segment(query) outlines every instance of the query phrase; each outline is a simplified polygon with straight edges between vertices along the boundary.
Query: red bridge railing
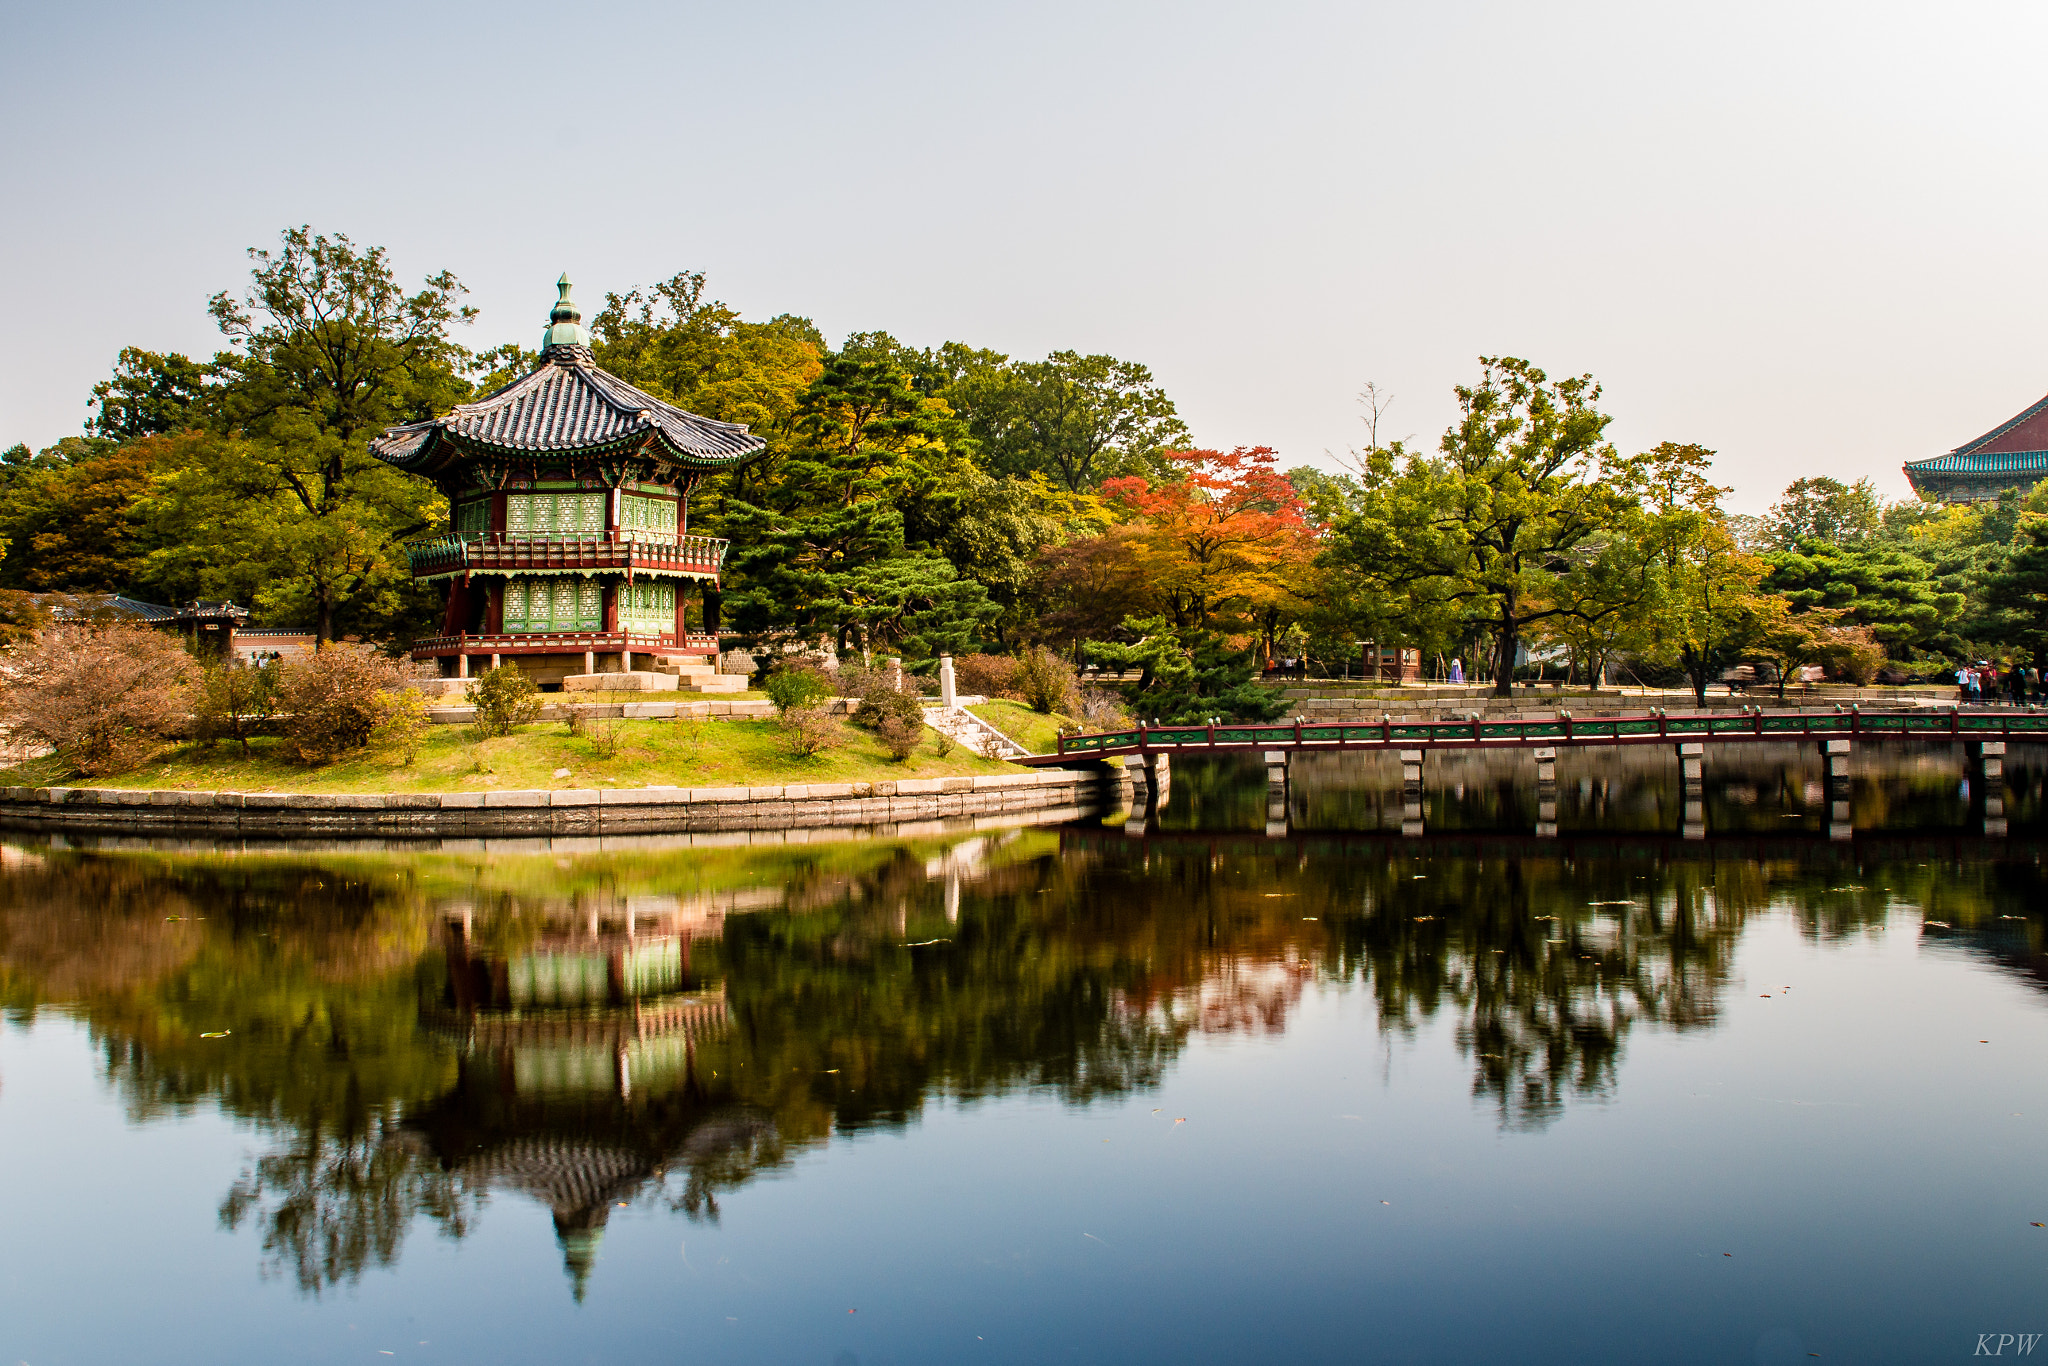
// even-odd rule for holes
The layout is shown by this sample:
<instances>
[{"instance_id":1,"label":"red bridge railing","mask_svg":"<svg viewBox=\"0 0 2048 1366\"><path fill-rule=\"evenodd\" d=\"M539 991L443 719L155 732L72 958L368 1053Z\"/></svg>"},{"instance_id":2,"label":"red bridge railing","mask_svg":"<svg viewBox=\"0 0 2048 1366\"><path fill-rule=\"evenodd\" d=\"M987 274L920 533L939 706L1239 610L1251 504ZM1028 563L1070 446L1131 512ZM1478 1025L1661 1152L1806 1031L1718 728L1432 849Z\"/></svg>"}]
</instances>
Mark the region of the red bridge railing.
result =
<instances>
[{"instance_id":1,"label":"red bridge railing","mask_svg":"<svg viewBox=\"0 0 2048 1366\"><path fill-rule=\"evenodd\" d=\"M1672 716L1660 711L1640 716L1575 718L1564 712L1553 719L1400 721L1228 723L1133 728L1060 737L1057 752L1020 761L1047 764L1066 760L1158 751L1261 749L1501 748L1842 738L1910 740L2048 740L2048 713L2033 711L1819 712L1768 712L1752 709L1736 713Z\"/></svg>"}]
</instances>

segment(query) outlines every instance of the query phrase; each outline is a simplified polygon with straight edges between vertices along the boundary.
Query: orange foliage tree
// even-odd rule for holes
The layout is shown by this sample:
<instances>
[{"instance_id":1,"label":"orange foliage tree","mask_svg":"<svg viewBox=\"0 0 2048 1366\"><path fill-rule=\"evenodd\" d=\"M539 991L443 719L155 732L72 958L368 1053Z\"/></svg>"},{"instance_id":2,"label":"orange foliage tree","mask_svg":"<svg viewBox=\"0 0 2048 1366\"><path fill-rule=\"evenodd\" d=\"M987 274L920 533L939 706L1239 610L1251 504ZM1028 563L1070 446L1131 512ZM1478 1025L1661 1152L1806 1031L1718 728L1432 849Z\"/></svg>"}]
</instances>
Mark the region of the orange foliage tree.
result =
<instances>
[{"instance_id":1,"label":"orange foliage tree","mask_svg":"<svg viewBox=\"0 0 2048 1366\"><path fill-rule=\"evenodd\" d=\"M1197 450L1166 452L1179 476L1156 485L1139 476L1109 479L1102 486L1103 497L1130 517L1130 546L1137 578L1177 629L1257 634L1269 656L1280 623L1304 609L1318 538L1297 491L1276 468L1276 452L1264 446L1229 451Z\"/></svg>"}]
</instances>

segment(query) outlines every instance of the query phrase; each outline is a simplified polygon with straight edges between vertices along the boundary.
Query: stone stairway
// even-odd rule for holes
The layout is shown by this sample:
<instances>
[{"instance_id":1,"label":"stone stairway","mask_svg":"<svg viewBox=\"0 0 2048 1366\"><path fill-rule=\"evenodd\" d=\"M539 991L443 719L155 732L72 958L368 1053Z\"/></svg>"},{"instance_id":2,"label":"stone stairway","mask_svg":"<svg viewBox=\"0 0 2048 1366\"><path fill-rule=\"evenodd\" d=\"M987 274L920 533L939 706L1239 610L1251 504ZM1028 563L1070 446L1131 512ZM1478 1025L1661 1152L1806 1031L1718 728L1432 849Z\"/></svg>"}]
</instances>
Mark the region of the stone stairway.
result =
<instances>
[{"instance_id":1,"label":"stone stairway","mask_svg":"<svg viewBox=\"0 0 2048 1366\"><path fill-rule=\"evenodd\" d=\"M926 707L923 714L927 726L952 738L957 744L978 754L989 754L993 747L993 757L1007 760L1025 756L1030 752L992 725L964 709L948 709L944 707Z\"/></svg>"},{"instance_id":2,"label":"stone stairway","mask_svg":"<svg viewBox=\"0 0 2048 1366\"><path fill-rule=\"evenodd\" d=\"M712 694L736 693L747 689L749 679L746 675L720 673L715 665L707 663L686 663L675 660L662 659L656 662L655 667L658 671L676 675L678 679L678 690L685 693Z\"/></svg>"}]
</instances>

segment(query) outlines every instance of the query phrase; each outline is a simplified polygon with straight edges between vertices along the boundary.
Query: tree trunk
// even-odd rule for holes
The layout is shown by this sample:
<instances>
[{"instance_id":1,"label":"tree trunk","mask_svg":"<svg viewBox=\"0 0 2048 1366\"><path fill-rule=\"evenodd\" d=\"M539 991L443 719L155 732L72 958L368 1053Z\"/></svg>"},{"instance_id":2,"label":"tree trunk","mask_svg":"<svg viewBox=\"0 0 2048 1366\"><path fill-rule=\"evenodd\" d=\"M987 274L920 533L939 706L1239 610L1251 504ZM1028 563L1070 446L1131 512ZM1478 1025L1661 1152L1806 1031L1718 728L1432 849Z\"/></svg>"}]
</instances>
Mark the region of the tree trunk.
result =
<instances>
[{"instance_id":1,"label":"tree trunk","mask_svg":"<svg viewBox=\"0 0 2048 1366\"><path fill-rule=\"evenodd\" d=\"M1494 695L1498 697L1511 697L1515 658L1518 651L1519 623L1513 615L1505 610L1502 615L1497 648Z\"/></svg>"}]
</instances>

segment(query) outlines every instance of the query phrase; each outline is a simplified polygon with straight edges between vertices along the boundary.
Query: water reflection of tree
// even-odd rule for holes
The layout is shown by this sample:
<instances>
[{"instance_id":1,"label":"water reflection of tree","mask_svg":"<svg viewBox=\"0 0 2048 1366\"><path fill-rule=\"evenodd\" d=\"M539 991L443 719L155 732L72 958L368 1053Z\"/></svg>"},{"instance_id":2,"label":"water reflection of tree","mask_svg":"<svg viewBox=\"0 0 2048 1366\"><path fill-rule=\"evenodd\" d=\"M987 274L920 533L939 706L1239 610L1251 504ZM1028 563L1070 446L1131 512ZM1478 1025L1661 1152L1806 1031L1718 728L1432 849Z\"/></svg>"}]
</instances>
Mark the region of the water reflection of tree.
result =
<instances>
[{"instance_id":1,"label":"water reflection of tree","mask_svg":"<svg viewBox=\"0 0 2048 1366\"><path fill-rule=\"evenodd\" d=\"M1310 981L1370 988L1384 1035L1399 1038L1448 1021L1478 1097L1510 1128L1549 1124L1570 1104L1614 1095L1627 1042L1636 1028L1707 1029L1716 1022L1743 924L1764 908L1789 908L1816 939L1867 933L1905 905L1960 929L1995 928L2001 945L2039 941L2040 894L2039 867L1967 851L1906 849L1860 863L1846 846L1789 843L1781 859L1696 851L1595 856L1475 840L1295 843L1073 832L1059 849L1041 836L936 848L877 845L852 865L804 869L773 914L735 915L692 948L694 985L721 984L725 1026L695 1041L685 1066L629 1094L510 1085L510 1053L449 1032L440 1007L454 992L440 930L459 901L486 956L528 953L562 924L627 902L642 883L577 862L557 886L539 864L523 890L498 882L458 896L404 859L194 860L53 852L0 859L0 988L17 1011L54 999L75 1000L101 1048L107 1075L137 1119L210 1101L270 1139L220 1205L224 1224L259 1229L267 1264L314 1293L396 1260L410 1226L464 1237L490 1189L517 1189L551 1206L572 1279L586 1277L605 1218L623 1201L716 1219L722 1195L839 1131L911 1123L932 1097L964 1102L1031 1089L1079 1106L1155 1086L1197 1032L1280 1032Z\"/></svg>"}]
</instances>

